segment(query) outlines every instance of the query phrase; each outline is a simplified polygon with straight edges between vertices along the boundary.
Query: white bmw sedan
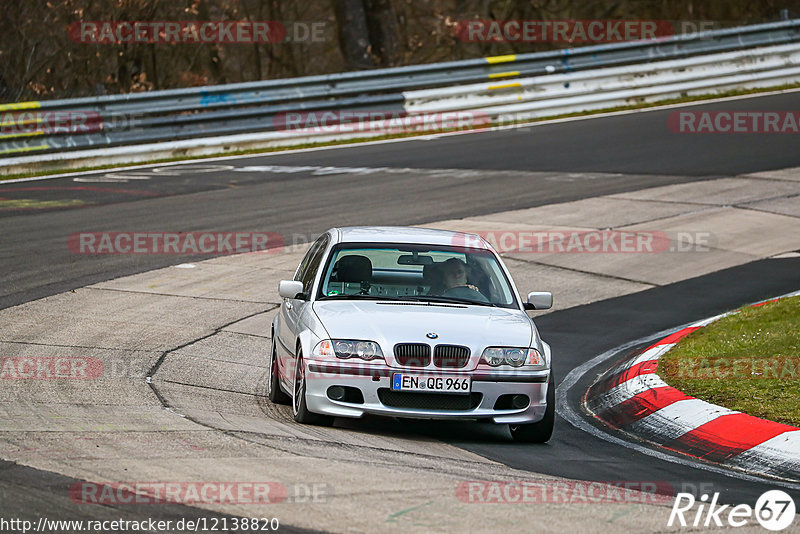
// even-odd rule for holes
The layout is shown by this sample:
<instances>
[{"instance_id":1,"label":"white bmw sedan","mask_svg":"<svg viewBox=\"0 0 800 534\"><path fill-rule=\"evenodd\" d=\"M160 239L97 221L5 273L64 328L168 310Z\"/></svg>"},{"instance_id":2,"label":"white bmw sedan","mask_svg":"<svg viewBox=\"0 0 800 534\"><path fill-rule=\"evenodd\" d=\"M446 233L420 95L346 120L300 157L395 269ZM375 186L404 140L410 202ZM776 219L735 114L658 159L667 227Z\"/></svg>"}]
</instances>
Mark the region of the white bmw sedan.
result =
<instances>
[{"instance_id":1,"label":"white bmw sedan","mask_svg":"<svg viewBox=\"0 0 800 534\"><path fill-rule=\"evenodd\" d=\"M551 293L531 292L523 303L501 258L487 241L476 235L430 229L395 227L351 227L330 229L315 241L298 267L293 280L280 281L278 291L283 300L272 326L272 344L267 395L272 402L291 404L296 422L331 425L334 417L360 417L366 414L406 418L480 420L509 425L514 440L545 443L551 436L554 422L555 400L550 347L541 338L526 310L551 308Z\"/></svg>"}]
</instances>

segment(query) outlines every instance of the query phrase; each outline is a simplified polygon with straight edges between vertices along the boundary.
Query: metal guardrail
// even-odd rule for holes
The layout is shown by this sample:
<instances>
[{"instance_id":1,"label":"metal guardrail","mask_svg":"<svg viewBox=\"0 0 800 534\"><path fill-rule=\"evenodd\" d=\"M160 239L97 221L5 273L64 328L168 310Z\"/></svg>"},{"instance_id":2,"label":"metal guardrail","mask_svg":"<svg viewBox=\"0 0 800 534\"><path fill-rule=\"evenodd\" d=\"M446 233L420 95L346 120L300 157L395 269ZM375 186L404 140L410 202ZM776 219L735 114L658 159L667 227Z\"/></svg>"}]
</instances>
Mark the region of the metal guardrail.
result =
<instances>
[{"instance_id":1,"label":"metal guardrail","mask_svg":"<svg viewBox=\"0 0 800 534\"><path fill-rule=\"evenodd\" d=\"M689 36L682 35L651 41L626 42L528 54L493 57L461 61L297 78L130 94L0 105L0 115L30 113L33 125L43 115L86 115L86 131L81 133L68 126L61 131L38 130L9 132L5 120L0 138L0 156L8 158L86 149L214 137L257 132L271 132L291 137L277 118L287 112L308 112L326 110L357 112L375 110L403 115L433 110L489 108L498 115L504 91L512 92L506 112L526 110L512 103L540 101L539 107L547 108L546 98L564 97L565 91L537 91L532 85L556 87L613 72L615 67L630 65L646 74L649 63L687 60L692 66L691 58L756 49L775 50L776 46L800 42L800 19L707 32ZM482 93L494 88L493 96L453 99L453 91ZM719 71L700 73L694 68L695 81L722 76ZM800 80L795 72L774 78ZM468 85L488 81L495 83L490 88ZM425 99L439 102L432 107L418 104ZM582 94L598 92L598 85L594 84ZM572 90L571 96L581 95L580 90ZM676 62L675 69L686 67ZM657 83L668 84L662 77Z\"/></svg>"},{"instance_id":2,"label":"metal guardrail","mask_svg":"<svg viewBox=\"0 0 800 534\"><path fill-rule=\"evenodd\" d=\"M495 91L492 84L474 84L435 89L406 92L406 111L417 114L432 114L447 111L470 110L487 115L499 122L518 121L570 112L613 107L680 96L743 88L786 85L800 80L800 42L781 45L668 60L651 63L589 70L566 74L530 77L516 80L514 90Z\"/></svg>"}]
</instances>

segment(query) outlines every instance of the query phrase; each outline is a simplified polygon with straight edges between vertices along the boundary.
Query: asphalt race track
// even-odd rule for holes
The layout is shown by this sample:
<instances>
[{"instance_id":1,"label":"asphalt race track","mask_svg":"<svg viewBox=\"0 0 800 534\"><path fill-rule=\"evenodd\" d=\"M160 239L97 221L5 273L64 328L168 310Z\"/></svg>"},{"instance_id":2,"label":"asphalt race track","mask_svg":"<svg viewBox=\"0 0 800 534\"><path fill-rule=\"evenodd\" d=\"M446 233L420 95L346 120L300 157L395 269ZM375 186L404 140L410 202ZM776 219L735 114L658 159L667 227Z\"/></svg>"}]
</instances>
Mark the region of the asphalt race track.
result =
<instances>
[{"instance_id":1,"label":"asphalt race track","mask_svg":"<svg viewBox=\"0 0 800 534\"><path fill-rule=\"evenodd\" d=\"M97 231L267 231L310 239L328 227L361 224L409 225L552 204L639 189L800 166L795 135L676 135L666 128L668 109L509 130L278 155L230 159L157 170L145 169L90 174L0 185L0 255L4 269L0 303L2 309L97 282L193 260L198 256L118 255L75 255L65 245L71 233ZM800 258L762 260L649 290L547 314L536 321L540 331L553 348L557 381L581 364L606 350L664 329L719 313L749 302L800 289ZM603 440L574 427L559 416L553 440L542 446L512 444L494 426L475 423L461 426L412 422L405 428L409 434L441 440L520 470L587 480L668 481L675 489L721 491L724 503L749 502L776 484L766 480L761 483L704 470L690 463L665 462ZM701 105L692 109L756 110L761 111L799 109L800 92ZM58 475L34 471L1 477L0 494L22 484L34 491L69 484ZM588 374L569 392L568 401L579 412L580 395L603 368ZM18 505L31 516L47 504L31 497ZM351 424L360 429L382 428L379 422L368 420ZM189 515L185 510L162 510L164 514Z\"/></svg>"}]
</instances>

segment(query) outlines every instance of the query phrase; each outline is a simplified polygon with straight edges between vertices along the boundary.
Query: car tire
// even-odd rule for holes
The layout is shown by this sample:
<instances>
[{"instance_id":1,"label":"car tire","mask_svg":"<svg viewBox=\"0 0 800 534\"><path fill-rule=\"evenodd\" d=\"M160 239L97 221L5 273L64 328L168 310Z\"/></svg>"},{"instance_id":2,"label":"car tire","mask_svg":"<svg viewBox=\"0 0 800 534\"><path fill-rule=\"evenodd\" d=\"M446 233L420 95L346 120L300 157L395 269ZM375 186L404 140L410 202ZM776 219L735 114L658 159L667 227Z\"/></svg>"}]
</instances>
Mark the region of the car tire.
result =
<instances>
[{"instance_id":1,"label":"car tire","mask_svg":"<svg viewBox=\"0 0 800 534\"><path fill-rule=\"evenodd\" d=\"M333 425L334 417L310 412L307 408L306 401L306 388L305 371L303 361L302 352L298 350L296 361L292 402L293 414L294 420L299 423L326 426Z\"/></svg>"},{"instance_id":2,"label":"car tire","mask_svg":"<svg viewBox=\"0 0 800 534\"><path fill-rule=\"evenodd\" d=\"M518 442L537 443L546 443L551 437L553 432L555 416L555 385L552 370L547 384L548 390L546 396L547 405L544 418L538 422L529 424L513 425L509 426L513 440Z\"/></svg>"},{"instance_id":3,"label":"car tire","mask_svg":"<svg viewBox=\"0 0 800 534\"><path fill-rule=\"evenodd\" d=\"M276 350L276 344L273 333L269 363L270 369L268 377L267 392L267 396L270 401L275 404L291 405L291 398L281 389L280 382L280 374Z\"/></svg>"}]
</instances>

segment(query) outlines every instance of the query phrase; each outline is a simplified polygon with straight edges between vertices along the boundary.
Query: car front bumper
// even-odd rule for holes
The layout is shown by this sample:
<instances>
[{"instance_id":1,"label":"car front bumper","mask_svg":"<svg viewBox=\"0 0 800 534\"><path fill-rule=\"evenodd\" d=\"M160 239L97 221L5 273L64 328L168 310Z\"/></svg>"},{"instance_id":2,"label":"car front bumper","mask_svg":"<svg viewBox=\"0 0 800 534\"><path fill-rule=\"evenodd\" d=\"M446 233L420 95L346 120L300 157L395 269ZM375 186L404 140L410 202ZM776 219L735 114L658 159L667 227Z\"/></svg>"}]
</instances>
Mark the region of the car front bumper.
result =
<instances>
[{"instance_id":1,"label":"car front bumper","mask_svg":"<svg viewBox=\"0 0 800 534\"><path fill-rule=\"evenodd\" d=\"M494 423L517 424L536 423L545 416L549 370L521 372L486 370L454 371L388 367L384 364L353 364L308 359L306 363L306 405L311 412L334 416L357 418L367 414L408 418L433 419L491 419ZM446 408L425 406L427 400L421 400L416 407L394 406L386 402L387 390L391 392L391 378L394 373L459 377L470 376L472 380L472 398L476 401L468 407ZM358 389L363 396L363 402L347 402L333 399L328 396L328 390L332 385ZM524 408L496 407L500 395L526 395L530 403ZM430 399L434 396L463 397L465 394L443 393L427 393L419 397ZM408 399L414 393L394 392L391 397Z\"/></svg>"}]
</instances>

